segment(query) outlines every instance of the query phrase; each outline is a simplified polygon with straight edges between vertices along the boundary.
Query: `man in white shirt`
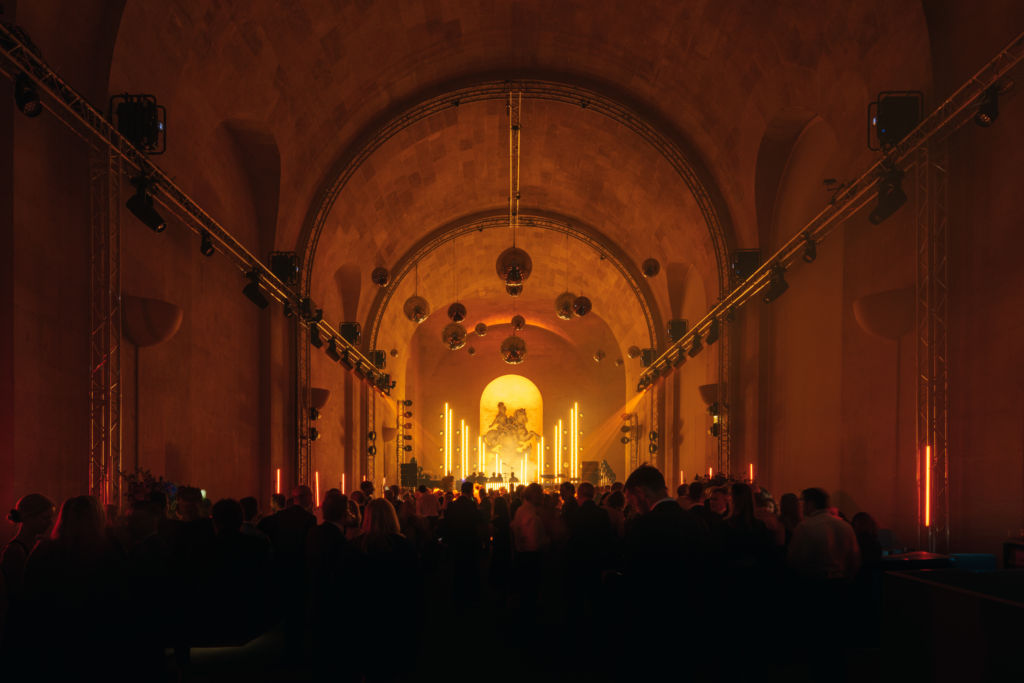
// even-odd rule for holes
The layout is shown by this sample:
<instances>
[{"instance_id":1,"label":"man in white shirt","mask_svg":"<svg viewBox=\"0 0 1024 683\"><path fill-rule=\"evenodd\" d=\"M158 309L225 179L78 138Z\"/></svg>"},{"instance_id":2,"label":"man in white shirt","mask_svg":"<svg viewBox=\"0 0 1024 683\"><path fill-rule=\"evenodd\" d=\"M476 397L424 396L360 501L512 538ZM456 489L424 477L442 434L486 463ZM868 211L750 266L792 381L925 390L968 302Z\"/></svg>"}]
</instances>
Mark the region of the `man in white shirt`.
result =
<instances>
[{"instance_id":1,"label":"man in white shirt","mask_svg":"<svg viewBox=\"0 0 1024 683\"><path fill-rule=\"evenodd\" d=\"M809 488L802 492L804 519L794 530L788 553L788 565L805 578L824 580L852 580L860 568L861 560L855 533L847 522L831 514L829 510L829 496L823 489Z\"/></svg>"}]
</instances>

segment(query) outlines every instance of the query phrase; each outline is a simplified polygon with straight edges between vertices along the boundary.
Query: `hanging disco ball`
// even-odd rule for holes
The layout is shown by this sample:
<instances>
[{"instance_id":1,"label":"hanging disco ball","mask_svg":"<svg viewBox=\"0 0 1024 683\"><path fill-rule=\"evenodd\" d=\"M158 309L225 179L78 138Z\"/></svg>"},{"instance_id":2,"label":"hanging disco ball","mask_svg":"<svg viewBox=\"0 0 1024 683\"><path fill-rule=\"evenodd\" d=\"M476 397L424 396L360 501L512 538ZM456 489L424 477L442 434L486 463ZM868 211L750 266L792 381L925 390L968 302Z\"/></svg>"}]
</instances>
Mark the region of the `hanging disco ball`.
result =
<instances>
[{"instance_id":1,"label":"hanging disco ball","mask_svg":"<svg viewBox=\"0 0 1024 683\"><path fill-rule=\"evenodd\" d=\"M529 277L532 271L532 261L528 253L516 247L510 247L500 254L496 262L496 272L505 284L506 290L511 296L518 296L522 291L523 284Z\"/></svg>"},{"instance_id":2,"label":"hanging disco ball","mask_svg":"<svg viewBox=\"0 0 1024 683\"><path fill-rule=\"evenodd\" d=\"M449 306L447 313L449 318L456 323L461 323L466 317L466 308L463 304L456 302Z\"/></svg>"},{"instance_id":3,"label":"hanging disco ball","mask_svg":"<svg viewBox=\"0 0 1024 683\"><path fill-rule=\"evenodd\" d=\"M570 320L574 317L573 307L573 303L577 297L573 293L566 291L559 295L555 301L555 310L557 317L563 320Z\"/></svg>"},{"instance_id":4,"label":"hanging disco ball","mask_svg":"<svg viewBox=\"0 0 1024 683\"><path fill-rule=\"evenodd\" d=\"M594 354L593 358L596 363L600 364L606 356L606 354L603 350L599 349Z\"/></svg>"},{"instance_id":5,"label":"hanging disco ball","mask_svg":"<svg viewBox=\"0 0 1024 683\"><path fill-rule=\"evenodd\" d=\"M521 315L517 315L512 318L511 323L512 327L515 331L519 331L525 327L525 318Z\"/></svg>"},{"instance_id":6,"label":"hanging disco ball","mask_svg":"<svg viewBox=\"0 0 1024 683\"><path fill-rule=\"evenodd\" d=\"M631 359L635 359L641 355L641 349L636 346L630 346L627 350L627 356Z\"/></svg>"},{"instance_id":7,"label":"hanging disco ball","mask_svg":"<svg viewBox=\"0 0 1024 683\"><path fill-rule=\"evenodd\" d=\"M514 335L505 339L502 343L501 348L501 352L503 359L507 364L514 365L520 364L525 360L526 354L526 345L524 340Z\"/></svg>"},{"instance_id":8,"label":"hanging disco ball","mask_svg":"<svg viewBox=\"0 0 1024 683\"><path fill-rule=\"evenodd\" d=\"M442 339L450 350L457 350L462 348L466 343L467 333L465 329L461 324L455 323L451 323L446 325L442 332Z\"/></svg>"},{"instance_id":9,"label":"hanging disco ball","mask_svg":"<svg viewBox=\"0 0 1024 683\"><path fill-rule=\"evenodd\" d=\"M614 363L616 367L622 367L624 363L624 359L620 357L616 359Z\"/></svg>"},{"instance_id":10,"label":"hanging disco ball","mask_svg":"<svg viewBox=\"0 0 1024 683\"><path fill-rule=\"evenodd\" d=\"M655 277L660 271L660 264L658 260L654 258L649 258L642 262L641 269L643 275L648 278Z\"/></svg>"},{"instance_id":11,"label":"hanging disco ball","mask_svg":"<svg viewBox=\"0 0 1024 683\"><path fill-rule=\"evenodd\" d=\"M573 301L572 308L574 313L578 316L582 317L591 311L592 305L590 299L584 296L580 296Z\"/></svg>"},{"instance_id":12,"label":"hanging disco ball","mask_svg":"<svg viewBox=\"0 0 1024 683\"><path fill-rule=\"evenodd\" d=\"M476 334L481 337L485 336L487 332L487 326L483 322L479 322L474 328Z\"/></svg>"},{"instance_id":13,"label":"hanging disco ball","mask_svg":"<svg viewBox=\"0 0 1024 683\"><path fill-rule=\"evenodd\" d=\"M376 267L371 274L371 281L379 287L386 287L390 280L389 271L383 267Z\"/></svg>"},{"instance_id":14,"label":"hanging disco ball","mask_svg":"<svg viewBox=\"0 0 1024 683\"><path fill-rule=\"evenodd\" d=\"M467 353L471 356L475 355L476 351L474 347L470 346L467 349Z\"/></svg>"},{"instance_id":15,"label":"hanging disco ball","mask_svg":"<svg viewBox=\"0 0 1024 683\"><path fill-rule=\"evenodd\" d=\"M425 299L417 295L415 295L407 299L403 307L403 311L406 317L411 321L417 324L421 323L429 316L429 305Z\"/></svg>"}]
</instances>

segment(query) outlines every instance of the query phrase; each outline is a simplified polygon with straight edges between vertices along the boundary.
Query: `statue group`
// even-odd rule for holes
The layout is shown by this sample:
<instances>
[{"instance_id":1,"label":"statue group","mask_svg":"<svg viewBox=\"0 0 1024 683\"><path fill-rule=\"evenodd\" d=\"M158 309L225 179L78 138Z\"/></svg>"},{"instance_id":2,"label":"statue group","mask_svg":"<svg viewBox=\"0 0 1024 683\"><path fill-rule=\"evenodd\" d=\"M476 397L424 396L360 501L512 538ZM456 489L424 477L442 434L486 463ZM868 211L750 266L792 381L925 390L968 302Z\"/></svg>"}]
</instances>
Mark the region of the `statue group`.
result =
<instances>
[{"instance_id":1,"label":"statue group","mask_svg":"<svg viewBox=\"0 0 1024 683\"><path fill-rule=\"evenodd\" d=\"M528 428L528 419L526 410L522 408L516 409L509 417L507 408L504 402L498 402L497 407L497 413L483 437L484 443L488 452L498 452L503 460L511 462L518 462L521 457L532 453L540 439L540 434Z\"/></svg>"}]
</instances>

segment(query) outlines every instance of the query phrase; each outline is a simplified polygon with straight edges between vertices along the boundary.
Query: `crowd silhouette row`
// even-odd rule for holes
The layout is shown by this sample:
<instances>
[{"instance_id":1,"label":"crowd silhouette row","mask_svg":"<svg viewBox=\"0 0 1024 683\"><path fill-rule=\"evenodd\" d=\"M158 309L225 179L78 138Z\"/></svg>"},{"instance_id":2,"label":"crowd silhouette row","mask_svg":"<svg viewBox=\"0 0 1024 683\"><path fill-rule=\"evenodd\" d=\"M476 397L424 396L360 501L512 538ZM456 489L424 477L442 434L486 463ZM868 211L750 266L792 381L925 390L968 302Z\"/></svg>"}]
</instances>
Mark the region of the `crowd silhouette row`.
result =
<instances>
[{"instance_id":1,"label":"crowd silhouette row","mask_svg":"<svg viewBox=\"0 0 1024 683\"><path fill-rule=\"evenodd\" d=\"M564 482L557 492L533 485L487 492L467 480L458 493L391 487L378 498L370 481L349 494L327 490L318 509L309 487L297 486L289 500L275 494L265 515L254 497L207 502L197 488L179 488L171 506L166 494L155 490L129 502L123 515L88 496L70 497L59 508L39 493L24 496L8 516L18 529L0 557L0 629L5 667L48 677L98 677L108 680L172 680L187 675L189 647L241 645L275 628L283 634L282 663L347 680L423 678L414 674L447 638L430 634L440 628L455 639L501 622L504 633L525 635L530 643L554 634L553 656L536 655L542 671L599 657L602 663L589 678L616 680L655 670L716 680L724 659L729 673L739 675L758 662L812 671L822 657L858 634L858 625L870 624L870 573L881 557L877 525L863 512L847 523L820 488L774 498L754 483L720 479L681 486L672 497L659 470L643 465L623 483L600 487ZM810 627L812 648L796 647L792 635ZM847 632L824 626L828 619L847 625Z\"/></svg>"}]
</instances>

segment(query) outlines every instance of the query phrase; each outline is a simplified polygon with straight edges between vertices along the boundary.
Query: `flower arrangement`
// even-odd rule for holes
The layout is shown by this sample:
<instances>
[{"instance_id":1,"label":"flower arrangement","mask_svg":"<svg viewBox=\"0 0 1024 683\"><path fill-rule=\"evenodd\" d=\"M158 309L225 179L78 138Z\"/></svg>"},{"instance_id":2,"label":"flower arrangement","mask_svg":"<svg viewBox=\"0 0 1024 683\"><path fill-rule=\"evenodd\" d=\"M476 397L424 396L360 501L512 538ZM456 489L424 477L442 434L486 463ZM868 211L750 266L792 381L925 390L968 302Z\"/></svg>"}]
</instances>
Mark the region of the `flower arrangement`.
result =
<instances>
[{"instance_id":1,"label":"flower arrangement","mask_svg":"<svg viewBox=\"0 0 1024 683\"><path fill-rule=\"evenodd\" d=\"M132 502L152 500L155 494L165 496L167 503L167 510L172 511L175 507L178 489L174 483L166 480L162 476L156 477L147 469L137 469L133 472L127 473L121 472L120 474L124 482L122 489L124 493L126 505L130 506Z\"/></svg>"}]
</instances>

